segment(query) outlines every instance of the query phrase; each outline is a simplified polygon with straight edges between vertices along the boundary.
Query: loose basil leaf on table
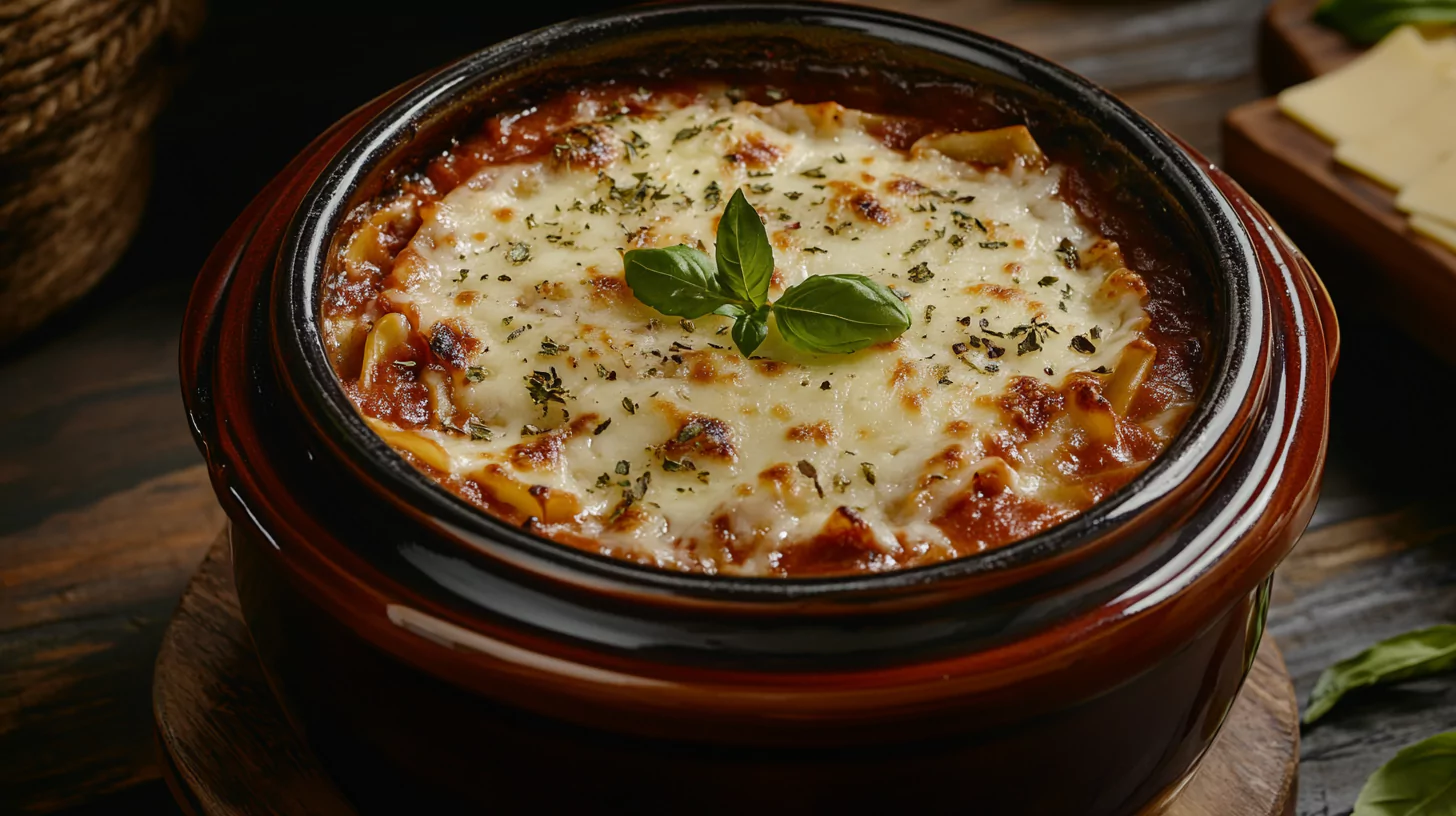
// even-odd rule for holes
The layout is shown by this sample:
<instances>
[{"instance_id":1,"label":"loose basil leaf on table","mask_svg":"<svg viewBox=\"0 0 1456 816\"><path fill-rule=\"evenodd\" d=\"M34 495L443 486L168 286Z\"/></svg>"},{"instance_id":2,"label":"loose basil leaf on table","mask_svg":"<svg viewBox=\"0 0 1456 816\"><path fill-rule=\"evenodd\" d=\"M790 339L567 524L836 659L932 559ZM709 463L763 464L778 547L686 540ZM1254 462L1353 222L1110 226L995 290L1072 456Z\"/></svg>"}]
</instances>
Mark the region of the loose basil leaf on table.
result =
<instances>
[{"instance_id":1,"label":"loose basil leaf on table","mask_svg":"<svg viewBox=\"0 0 1456 816\"><path fill-rule=\"evenodd\" d=\"M701 251L683 244L659 249L630 250L624 254L625 278L634 295L643 303L665 314L694 319L713 312L734 300L719 281L713 261Z\"/></svg>"},{"instance_id":2,"label":"loose basil leaf on table","mask_svg":"<svg viewBox=\"0 0 1456 816\"><path fill-rule=\"evenodd\" d=\"M770 311L770 307L766 305L751 313L745 313L737 317L733 325L731 335L741 354L745 357L750 357L766 338L768 331L768 318Z\"/></svg>"},{"instance_id":3,"label":"loose basil leaf on table","mask_svg":"<svg viewBox=\"0 0 1456 816\"><path fill-rule=\"evenodd\" d=\"M1456 730L1439 734L1403 749L1370 777L1359 795L1351 816L1450 816L1456 813Z\"/></svg>"},{"instance_id":4,"label":"loose basil leaf on table","mask_svg":"<svg viewBox=\"0 0 1456 816\"><path fill-rule=\"evenodd\" d=\"M1323 672L1313 689L1303 720L1305 724L1313 723L1325 714L1347 693L1355 689L1385 684L1456 670L1456 624L1442 624L1428 628L1406 633L1377 643L1359 654L1332 665Z\"/></svg>"},{"instance_id":5,"label":"loose basil leaf on table","mask_svg":"<svg viewBox=\"0 0 1456 816\"><path fill-rule=\"evenodd\" d=\"M756 211L748 202L740 189L735 192L721 216L716 236L716 261L721 279L729 291L739 299L751 302L756 307L762 307L766 302L774 264L772 249L765 228Z\"/></svg>"},{"instance_id":6,"label":"loose basil leaf on table","mask_svg":"<svg viewBox=\"0 0 1456 816\"><path fill-rule=\"evenodd\" d=\"M862 275L814 275L787 290L773 305L777 326L785 340L800 350L821 353L847 353L894 339L910 327L911 319L908 309L889 289Z\"/></svg>"},{"instance_id":7,"label":"loose basil leaf on table","mask_svg":"<svg viewBox=\"0 0 1456 816\"><path fill-rule=\"evenodd\" d=\"M1456 23L1456 0L1324 0L1316 10L1315 20L1338 30L1355 43L1367 45L1375 43L1401 25L1449 24Z\"/></svg>"}]
</instances>

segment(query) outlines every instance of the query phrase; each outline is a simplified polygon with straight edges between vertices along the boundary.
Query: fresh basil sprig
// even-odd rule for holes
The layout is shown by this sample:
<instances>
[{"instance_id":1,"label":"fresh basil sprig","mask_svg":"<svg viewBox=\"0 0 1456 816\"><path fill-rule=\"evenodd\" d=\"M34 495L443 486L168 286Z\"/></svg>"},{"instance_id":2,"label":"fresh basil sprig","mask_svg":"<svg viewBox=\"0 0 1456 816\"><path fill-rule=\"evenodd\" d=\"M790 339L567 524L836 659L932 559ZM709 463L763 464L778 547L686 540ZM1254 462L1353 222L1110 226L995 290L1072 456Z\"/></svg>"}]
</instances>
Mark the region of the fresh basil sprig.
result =
<instances>
[{"instance_id":1,"label":"fresh basil sprig","mask_svg":"<svg viewBox=\"0 0 1456 816\"><path fill-rule=\"evenodd\" d=\"M624 255L626 280L639 300L663 313L694 319L721 309L733 301L712 263L705 253L685 245L675 245L667 248L629 251Z\"/></svg>"},{"instance_id":2,"label":"fresh basil sprig","mask_svg":"<svg viewBox=\"0 0 1456 816\"><path fill-rule=\"evenodd\" d=\"M734 319L731 335L743 356L751 356L767 337L769 316L773 313L781 336L793 347L812 353L849 353L896 338L910 327L910 312L889 289L861 275L815 275L785 291L779 300L770 304L768 294L774 264L772 247L760 217L738 189L725 208L716 233L716 263L700 250L683 245L627 251L624 256L626 282L640 301L662 313L692 319L714 312Z\"/></svg>"},{"instance_id":3,"label":"fresh basil sprig","mask_svg":"<svg viewBox=\"0 0 1456 816\"><path fill-rule=\"evenodd\" d=\"M909 311L899 299L885 287L861 275L842 274L836 275L812 276L787 290L773 306L780 334L798 348L821 353L849 353L884 339L896 337L910 327Z\"/></svg>"},{"instance_id":4,"label":"fresh basil sprig","mask_svg":"<svg viewBox=\"0 0 1456 816\"><path fill-rule=\"evenodd\" d=\"M1316 682L1303 718L1305 724L1313 723L1329 711L1344 694L1355 689L1398 682L1456 670L1456 624L1442 624L1402 634L1377 643L1357 655L1334 664L1324 671Z\"/></svg>"},{"instance_id":5,"label":"fresh basil sprig","mask_svg":"<svg viewBox=\"0 0 1456 816\"><path fill-rule=\"evenodd\" d=\"M771 308L766 304L751 313L746 313L736 318L732 328L731 336L743 355L750 356L762 343L766 339L768 331L768 318Z\"/></svg>"},{"instance_id":6,"label":"fresh basil sprig","mask_svg":"<svg viewBox=\"0 0 1456 816\"><path fill-rule=\"evenodd\" d=\"M750 301L755 308L765 305L774 264L772 250L765 228L755 209L747 202L741 190L736 190L719 221L716 238L716 260L720 278L729 291L740 300Z\"/></svg>"},{"instance_id":7,"label":"fresh basil sprig","mask_svg":"<svg viewBox=\"0 0 1456 816\"><path fill-rule=\"evenodd\" d=\"M1316 10L1315 20L1338 30L1356 44L1373 44L1401 25L1449 24L1456 23L1456 0L1324 0Z\"/></svg>"},{"instance_id":8,"label":"fresh basil sprig","mask_svg":"<svg viewBox=\"0 0 1456 816\"><path fill-rule=\"evenodd\" d=\"M1456 730L1436 735L1404 748L1369 778L1359 795L1351 816L1433 816L1456 813Z\"/></svg>"}]
</instances>

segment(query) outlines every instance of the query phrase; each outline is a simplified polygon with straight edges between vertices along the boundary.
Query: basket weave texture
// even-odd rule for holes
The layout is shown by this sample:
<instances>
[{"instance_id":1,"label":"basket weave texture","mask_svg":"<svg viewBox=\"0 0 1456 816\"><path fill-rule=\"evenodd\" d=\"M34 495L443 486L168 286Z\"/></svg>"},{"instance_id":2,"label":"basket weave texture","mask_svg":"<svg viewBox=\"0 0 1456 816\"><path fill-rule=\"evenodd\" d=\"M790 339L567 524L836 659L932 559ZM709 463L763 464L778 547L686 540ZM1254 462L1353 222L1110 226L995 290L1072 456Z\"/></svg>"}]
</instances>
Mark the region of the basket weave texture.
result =
<instances>
[{"instance_id":1,"label":"basket weave texture","mask_svg":"<svg viewBox=\"0 0 1456 816\"><path fill-rule=\"evenodd\" d=\"M194 39L202 23L202 0L0 0L0 346L7 344L89 290L118 259L138 225L151 177L150 128L177 72L181 47Z\"/></svg>"}]
</instances>

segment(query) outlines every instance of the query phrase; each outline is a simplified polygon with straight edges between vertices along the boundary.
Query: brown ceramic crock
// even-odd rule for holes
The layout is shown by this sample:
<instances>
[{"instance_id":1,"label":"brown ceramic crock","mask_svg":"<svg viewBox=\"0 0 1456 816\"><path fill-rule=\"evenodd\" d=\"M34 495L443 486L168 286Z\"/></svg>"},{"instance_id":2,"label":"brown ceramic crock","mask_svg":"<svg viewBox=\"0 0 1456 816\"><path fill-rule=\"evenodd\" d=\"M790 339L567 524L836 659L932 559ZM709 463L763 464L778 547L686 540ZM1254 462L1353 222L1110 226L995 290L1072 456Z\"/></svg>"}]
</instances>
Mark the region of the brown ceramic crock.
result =
<instances>
[{"instance_id":1,"label":"brown ceramic crock","mask_svg":"<svg viewBox=\"0 0 1456 816\"><path fill-rule=\"evenodd\" d=\"M889 13L818 4L708 4L642 8L553 26L491 47L365 106L319 138L263 191L218 245L194 291L183 336L182 370L188 415L229 518L234 562L245 617L276 692L343 787L366 812L508 812L553 807L632 812L834 812L894 811L1109 815L1159 811L1188 777L1222 724L1260 641L1271 574L1306 525L1315 501L1328 428L1327 392L1338 349L1335 315L1314 272L1263 211L1223 174L1102 90L1049 63L987 37ZM822 99L879 99L885 108L921 110L966 87L992 93L1028 122L1043 145L1079 144L1196 257L1206 281L1213 336L1209 384L1186 428L1139 478L1083 515L1034 537L980 555L895 573L816 579L744 579L665 573L561 546L480 513L417 472L366 429L334 378L319 339L316 305L331 241L346 212L470 122L574 82L612 77L752 75L771 75Z\"/></svg>"}]
</instances>

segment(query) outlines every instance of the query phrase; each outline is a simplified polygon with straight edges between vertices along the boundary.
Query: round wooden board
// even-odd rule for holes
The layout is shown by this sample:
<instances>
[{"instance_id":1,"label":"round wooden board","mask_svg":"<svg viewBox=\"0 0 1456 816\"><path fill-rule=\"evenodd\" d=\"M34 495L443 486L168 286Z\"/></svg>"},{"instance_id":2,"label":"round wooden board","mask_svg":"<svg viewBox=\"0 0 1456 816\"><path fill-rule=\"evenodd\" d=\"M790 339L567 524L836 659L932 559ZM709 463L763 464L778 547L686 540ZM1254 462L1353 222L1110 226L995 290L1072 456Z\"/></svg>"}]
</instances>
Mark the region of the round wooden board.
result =
<instances>
[{"instance_id":1,"label":"round wooden board","mask_svg":"<svg viewBox=\"0 0 1456 816\"><path fill-rule=\"evenodd\" d=\"M189 586L169 626L157 660L153 691L153 706L159 744L171 789L184 809L203 816L328 816L360 813L343 796L289 724L264 678L243 622L233 584L225 537L220 536ZM1166 812L1166 816L1287 816L1293 813L1299 736L1297 703L1282 657L1272 639L1265 636L1252 671L1221 733L1199 770Z\"/></svg>"}]
</instances>

